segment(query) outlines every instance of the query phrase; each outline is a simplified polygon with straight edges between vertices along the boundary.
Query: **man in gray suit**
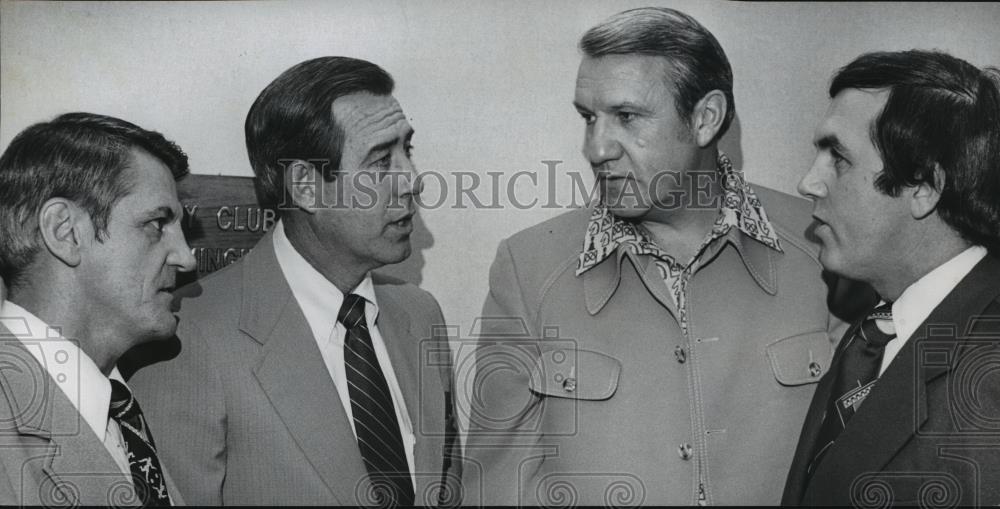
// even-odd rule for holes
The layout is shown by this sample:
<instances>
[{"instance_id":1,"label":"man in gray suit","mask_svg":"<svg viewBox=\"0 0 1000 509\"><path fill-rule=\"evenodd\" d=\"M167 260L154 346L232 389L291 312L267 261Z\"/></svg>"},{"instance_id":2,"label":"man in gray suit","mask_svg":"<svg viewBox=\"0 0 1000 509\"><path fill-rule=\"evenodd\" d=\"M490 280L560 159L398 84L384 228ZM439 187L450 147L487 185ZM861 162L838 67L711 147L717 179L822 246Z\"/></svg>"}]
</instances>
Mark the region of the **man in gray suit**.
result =
<instances>
[{"instance_id":1,"label":"man in gray suit","mask_svg":"<svg viewBox=\"0 0 1000 509\"><path fill-rule=\"evenodd\" d=\"M170 462L179 466L178 483L190 501L200 504L256 504L431 505L458 501L458 438L452 408L451 360L440 308L432 296L410 284L372 274L373 269L408 258L415 210L414 168L410 158L412 129L392 93L394 80L375 64L350 58L326 57L305 61L285 71L258 96L246 119L246 139L261 205L278 207L281 220L240 262L182 290L176 358L141 369L132 383L149 402L151 423L165 430L160 438Z\"/></svg>"},{"instance_id":2,"label":"man in gray suit","mask_svg":"<svg viewBox=\"0 0 1000 509\"><path fill-rule=\"evenodd\" d=\"M195 264L180 227L182 212L173 180L187 173L187 160L181 149L158 134L113 117L73 112L27 128L12 141L0 159L0 274L9 292L0 310L0 505L166 505L182 503L180 494L163 470L151 431L116 366L121 355L134 345L171 338L177 323L170 306L177 271L191 271Z\"/></svg>"}]
</instances>

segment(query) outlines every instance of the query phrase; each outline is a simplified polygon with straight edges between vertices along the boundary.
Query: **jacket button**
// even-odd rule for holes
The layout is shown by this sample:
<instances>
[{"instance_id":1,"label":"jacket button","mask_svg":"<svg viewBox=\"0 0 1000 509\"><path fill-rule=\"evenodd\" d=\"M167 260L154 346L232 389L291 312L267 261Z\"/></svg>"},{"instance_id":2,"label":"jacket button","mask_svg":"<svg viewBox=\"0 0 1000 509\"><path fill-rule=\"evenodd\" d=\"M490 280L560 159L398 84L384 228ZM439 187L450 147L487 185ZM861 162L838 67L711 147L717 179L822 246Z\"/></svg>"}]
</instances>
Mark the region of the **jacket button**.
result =
<instances>
[{"instance_id":1,"label":"jacket button","mask_svg":"<svg viewBox=\"0 0 1000 509\"><path fill-rule=\"evenodd\" d=\"M563 387L566 392L571 392L575 391L577 382L575 378L566 378L562 383Z\"/></svg>"},{"instance_id":2,"label":"jacket button","mask_svg":"<svg viewBox=\"0 0 1000 509\"><path fill-rule=\"evenodd\" d=\"M814 362L810 362L808 367L810 376L814 378L819 377L822 373L822 368L817 362L813 361Z\"/></svg>"},{"instance_id":3,"label":"jacket button","mask_svg":"<svg viewBox=\"0 0 1000 509\"><path fill-rule=\"evenodd\" d=\"M677 361L682 364L686 362L686 353L685 349L681 346L676 346L674 351Z\"/></svg>"},{"instance_id":4,"label":"jacket button","mask_svg":"<svg viewBox=\"0 0 1000 509\"><path fill-rule=\"evenodd\" d=\"M692 447L688 444L683 444L678 447L678 453L682 460L686 461L691 459L693 452Z\"/></svg>"}]
</instances>

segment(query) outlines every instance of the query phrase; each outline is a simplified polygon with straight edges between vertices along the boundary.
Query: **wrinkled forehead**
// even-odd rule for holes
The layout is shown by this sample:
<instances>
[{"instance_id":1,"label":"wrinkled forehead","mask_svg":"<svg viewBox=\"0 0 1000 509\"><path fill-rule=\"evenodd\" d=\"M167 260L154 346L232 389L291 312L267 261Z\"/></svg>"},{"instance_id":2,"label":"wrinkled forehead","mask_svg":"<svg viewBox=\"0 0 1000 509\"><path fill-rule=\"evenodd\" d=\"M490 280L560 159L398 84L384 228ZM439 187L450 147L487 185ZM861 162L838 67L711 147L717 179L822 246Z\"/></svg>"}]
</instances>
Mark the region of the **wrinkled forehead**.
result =
<instances>
[{"instance_id":1,"label":"wrinkled forehead","mask_svg":"<svg viewBox=\"0 0 1000 509\"><path fill-rule=\"evenodd\" d=\"M670 91L667 86L669 62L663 57L627 54L629 55L609 55L598 57L584 57L578 69L576 85L576 95L581 99L597 97L613 102L617 99L626 99L657 97Z\"/></svg>"},{"instance_id":2,"label":"wrinkled forehead","mask_svg":"<svg viewBox=\"0 0 1000 509\"><path fill-rule=\"evenodd\" d=\"M172 172L165 163L142 148L135 147L131 149L128 165L123 169L121 177L127 182L130 190L128 194L135 194L140 192L150 195L167 198L177 199L176 186L176 181Z\"/></svg>"},{"instance_id":3,"label":"wrinkled forehead","mask_svg":"<svg viewBox=\"0 0 1000 509\"><path fill-rule=\"evenodd\" d=\"M389 95L376 95L369 93L354 93L337 98L332 104L332 114L337 124L343 131L347 137L358 139L375 138L383 138L402 135L411 130L410 126L401 107L396 99Z\"/></svg>"}]
</instances>

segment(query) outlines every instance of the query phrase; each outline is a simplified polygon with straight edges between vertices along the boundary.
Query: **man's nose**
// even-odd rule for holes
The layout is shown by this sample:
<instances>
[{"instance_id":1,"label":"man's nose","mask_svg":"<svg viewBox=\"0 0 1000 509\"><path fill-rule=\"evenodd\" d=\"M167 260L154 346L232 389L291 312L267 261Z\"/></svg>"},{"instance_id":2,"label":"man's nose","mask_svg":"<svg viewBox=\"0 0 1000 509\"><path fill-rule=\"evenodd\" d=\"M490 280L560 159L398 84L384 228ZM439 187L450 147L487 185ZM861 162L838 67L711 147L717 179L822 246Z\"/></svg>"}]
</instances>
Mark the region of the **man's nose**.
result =
<instances>
[{"instance_id":1,"label":"man's nose","mask_svg":"<svg viewBox=\"0 0 1000 509\"><path fill-rule=\"evenodd\" d=\"M797 187L797 191L805 197L813 199L822 198L826 196L827 192L827 187L820 177L819 158L817 157L812 166L800 180Z\"/></svg>"},{"instance_id":2,"label":"man's nose","mask_svg":"<svg viewBox=\"0 0 1000 509\"><path fill-rule=\"evenodd\" d=\"M190 272L196 269L197 263L195 258L182 232L178 232L178 240L168 256L167 263L178 268L176 269L181 272Z\"/></svg>"},{"instance_id":3,"label":"man's nose","mask_svg":"<svg viewBox=\"0 0 1000 509\"><path fill-rule=\"evenodd\" d=\"M409 156L401 159L398 167L394 169L396 174L394 180L393 187L397 196L408 197L418 194L422 191L423 185L416 168Z\"/></svg>"},{"instance_id":4,"label":"man's nose","mask_svg":"<svg viewBox=\"0 0 1000 509\"><path fill-rule=\"evenodd\" d=\"M590 126L589 125L586 133L583 151L584 155L593 167L597 167L609 161L616 160L622 156L622 147L618 140L614 129L607 125L605 121L598 119Z\"/></svg>"}]
</instances>

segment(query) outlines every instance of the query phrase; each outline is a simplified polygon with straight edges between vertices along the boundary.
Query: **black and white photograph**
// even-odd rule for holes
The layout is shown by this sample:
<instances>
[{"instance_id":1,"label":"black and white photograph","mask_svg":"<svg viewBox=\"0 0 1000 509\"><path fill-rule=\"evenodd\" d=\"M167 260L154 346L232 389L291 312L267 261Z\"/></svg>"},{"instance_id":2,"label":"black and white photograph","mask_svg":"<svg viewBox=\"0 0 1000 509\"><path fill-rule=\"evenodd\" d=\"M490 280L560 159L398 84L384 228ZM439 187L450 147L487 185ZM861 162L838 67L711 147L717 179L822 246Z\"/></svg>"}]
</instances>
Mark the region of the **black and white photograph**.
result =
<instances>
[{"instance_id":1,"label":"black and white photograph","mask_svg":"<svg viewBox=\"0 0 1000 509\"><path fill-rule=\"evenodd\" d=\"M1000 506L1000 4L966 2L768 2L636 0L440 0L0 1L0 506L665 506Z\"/></svg>"}]
</instances>

